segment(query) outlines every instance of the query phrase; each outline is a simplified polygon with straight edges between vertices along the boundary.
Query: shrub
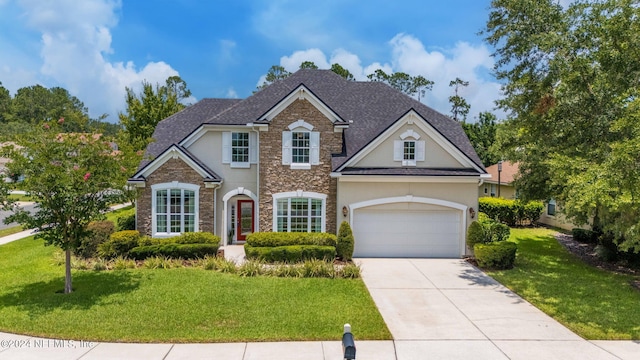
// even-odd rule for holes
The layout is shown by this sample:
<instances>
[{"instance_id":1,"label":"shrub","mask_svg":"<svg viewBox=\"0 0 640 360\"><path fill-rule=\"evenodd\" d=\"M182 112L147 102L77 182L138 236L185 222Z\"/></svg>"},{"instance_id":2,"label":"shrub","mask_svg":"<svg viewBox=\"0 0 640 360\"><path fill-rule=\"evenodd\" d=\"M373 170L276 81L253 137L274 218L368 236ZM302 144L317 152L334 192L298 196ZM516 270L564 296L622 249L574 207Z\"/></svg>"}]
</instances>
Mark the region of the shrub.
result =
<instances>
[{"instance_id":1,"label":"shrub","mask_svg":"<svg viewBox=\"0 0 640 360\"><path fill-rule=\"evenodd\" d=\"M478 221L473 221L467 230L467 245L473 249L474 245L486 242L486 239L484 227L482 223Z\"/></svg>"},{"instance_id":2,"label":"shrub","mask_svg":"<svg viewBox=\"0 0 640 360\"><path fill-rule=\"evenodd\" d=\"M337 238L336 253L337 257L345 261L349 261L352 259L354 250L354 239L352 231L350 225L347 221L343 221L340 226Z\"/></svg>"},{"instance_id":3,"label":"shrub","mask_svg":"<svg viewBox=\"0 0 640 360\"><path fill-rule=\"evenodd\" d=\"M487 242L497 242L509 240L508 239L510 235L510 230L509 226L499 222L491 222L487 225L488 235L490 241Z\"/></svg>"},{"instance_id":4,"label":"shrub","mask_svg":"<svg viewBox=\"0 0 640 360\"><path fill-rule=\"evenodd\" d=\"M206 270L212 270L221 272L226 273L236 273L236 263L232 260L228 260L223 257L213 256L205 256L200 263L202 267Z\"/></svg>"},{"instance_id":5,"label":"shrub","mask_svg":"<svg viewBox=\"0 0 640 360\"><path fill-rule=\"evenodd\" d=\"M255 247L246 243L244 246L247 259L260 259L267 262L287 262L289 263L298 262L311 259L324 259L331 260L335 257L336 249L332 246L304 245L297 245L270 247Z\"/></svg>"},{"instance_id":6,"label":"shrub","mask_svg":"<svg viewBox=\"0 0 640 360\"><path fill-rule=\"evenodd\" d=\"M189 244L169 243L171 244L166 244L142 246L135 247L129 251L129 256L134 259L139 260L143 260L152 257L158 257L177 258L188 259L203 258L207 255L216 255L218 248L218 244L205 244L199 243L193 244Z\"/></svg>"},{"instance_id":7,"label":"shrub","mask_svg":"<svg viewBox=\"0 0 640 360\"><path fill-rule=\"evenodd\" d=\"M337 241L336 235L327 233L323 233L283 232L258 232L247 235L246 243L253 247L273 247L295 245L308 245L329 246L336 247Z\"/></svg>"},{"instance_id":8,"label":"shrub","mask_svg":"<svg viewBox=\"0 0 640 360\"><path fill-rule=\"evenodd\" d=\"M314 278L334 278L336 275L335 267L333 263L325 260L311 259L302 263L300 271L303 277Z\"/></svg>"},{"instance_id":9,"label":"shrub","mask_svg":"<svg viewBox=\"0 0 640 360\"><path fill-rule=\"evenodd\" d=\"M361 270L360 266L352 263L350 263L345 265L339 270L337 278L338 277L350 279L360 278Z\"/></svg>"},{"instance_id":10,"label":"shrub","mask_svg":"<svg viewBox=\"0 0 640 360\"><path fill-rule=\"evenodd\" d=\"M124 210L116 217L117 231L130 230L136 230L136 223L135 208L130 209Z\"/></svg>"},{"instance_id":11,"label":"shrub","mask_svg":"<svg viewBox=\"0 0 640 360\"><path fill-rule=\"evenodd\" d=\"M584 243L597 243L598 241L598 234L595 232L590 230L578 228L573 228L572 231L573 239L579 242Z\"/></svg>"},{"instance_id":12,"label":"shrub","mask_svg":"<svg viewBox=\"0 0 640 360\"><path fill-rule=\"evenodd\" d=\"M479 200L479 211L486 214L490 218L506 224L510 226L514 226L518 224L522 225L535 223L539 218L544 207L542 202L538 201L533 201L525 203L517 200L499 198L481 197Z\"/></svg>"},{"instance_id":13,"label":"shrub","mask_svg":"<svg viewBox=\"0 0 640 360\"><path fill-rule=\"evenodd\" d=\"M113 262L113 269L115 270L119 270L132 269L136 268L136 264L133 260L120 256L118 256Z\"/></svg>"},{"instance_id":14,"label":"shrub","mask_svg":"<svg viewBox=\"0 0 640 360\"><path fill-rule=\"evenodd\" d=\"M220 238L217 236L209 232L189 232L177 236L165 238L156 238L146 237L140 240L139 243L140 246L160 245L169 244L214 244L218 245L220 242Z\"/></svg>"},{"instance_id":15,"label":"shrub","mask_svg":"<svg viewBox=\"0 0 640 360\"><path fill-rule=\"evenodd\" d=\"M74 251L74 255L84 258L91 258L96 256L99 245L108 241L110 237L110 235L114 233L115 229L113 222L109 221L96 221L89 223L87 229L92 233L81 240L79 246Z\"/></svg>"},{"instance_id":16,"label":"shrub","mask_svg":"<svg viewBox=\"0 0 640 360\"><path fill-rule=\"evenodd\" d=\"M483 268L500 269L508 269L512 268L514 263L517 249L517 245L515 243L507 241L500 242L494 242L486 244L476 244L474 247L475 258L479 266Z\"/></svg>"},{"instance_id":17,"label":"shrub","mask_svg":"<svg viewBox=\"0 0 640 360\"><path fill-rule=\"evenodd\" d=\"M237 272L240 276L248 277L252 277L256 276L261 275L265 272L263 264L260 260L250 260L246 261L238 267Z\"/></svg>"},{"instance_id":18,"label":"shrub","mask_svg":"<svg viewBox=\"0 0 640 360\"><path fill-rule=\"evenodd\" d=\"M123 231L119 231L112 234L107 242L103 243L98 246L98 256L109 259L121 256L126 257L130 250L138 246L138 242L141 236L139 232L134 230L127 230Z\"/></svg>"}]
</instances>

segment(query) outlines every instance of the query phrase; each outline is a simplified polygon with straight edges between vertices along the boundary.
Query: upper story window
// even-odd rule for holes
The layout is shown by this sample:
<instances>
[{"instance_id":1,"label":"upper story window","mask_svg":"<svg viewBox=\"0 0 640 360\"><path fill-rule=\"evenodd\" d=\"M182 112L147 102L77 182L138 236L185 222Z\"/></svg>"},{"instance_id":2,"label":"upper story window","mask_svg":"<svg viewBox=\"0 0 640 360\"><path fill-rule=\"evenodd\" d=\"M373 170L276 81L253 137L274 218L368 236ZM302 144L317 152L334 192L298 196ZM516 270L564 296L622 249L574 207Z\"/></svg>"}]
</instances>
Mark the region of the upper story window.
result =
<instances>
[{"instance_id":1,"label":"upper story window","mask_svg":"<svg viewBox=\"0 0 640 360\"><path fill-rule=\"evenodd\" d=\"M416 132L410 129L400 135L400 140L394 140L394 161L402 162L402 166L416 166L418 161L425 161L425 141L419 140L421 136Z\"/></svg>"},{"instance_id":2,"label":"upper story window","mask_svg":"<svg viewBox=\"0 0 640 360\"><path fill-rule=\"evenodd\" d=\"M224 164L229 164L233 168L249 168L251 164L257 163L257 135L253 132L222 132L223 142L222 140L223 146L222 152Z\"/></svg>"},{"instance_id":3,"label":"upper story window","mask_svg":"<svg viewBox=\"0 0 640 360\"><path fill-rule=\"evenodd\" d=\"M293 169L310 169L312 165L317 165L320 163L319 158L319 152L320 132L314 131L314 126L302 120L298 120L288 126L288 131L283 131L282 144L282 165L289 165Z\"/></svg>"}]
</instances>

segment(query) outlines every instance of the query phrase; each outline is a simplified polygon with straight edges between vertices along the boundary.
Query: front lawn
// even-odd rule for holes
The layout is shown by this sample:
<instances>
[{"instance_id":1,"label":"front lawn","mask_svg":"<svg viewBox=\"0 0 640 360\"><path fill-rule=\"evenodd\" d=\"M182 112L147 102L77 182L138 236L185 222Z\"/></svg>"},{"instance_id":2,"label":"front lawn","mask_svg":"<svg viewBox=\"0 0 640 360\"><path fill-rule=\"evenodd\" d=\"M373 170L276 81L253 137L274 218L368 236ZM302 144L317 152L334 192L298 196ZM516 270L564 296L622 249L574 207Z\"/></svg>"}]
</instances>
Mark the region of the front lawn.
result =
<instances>
[{"instance_id":1,"label":"front lawn","mask_svg":"<svg viewBox=\"0 0 640 360\"><path fill-rule=\"evenodd\" d=\"M56 293L64 287L64 267L54 265L53 254L57 248L43 246L42 242L29 237L0 247L0 331L48 337L97 341L148 342L219 342L309 340L341 340L343 324L350 323L358 339L391 339L391 335L361 279L243 277L195 268L159 269L140 269L105 271L73 271L74 293L67 295Z\"/></svg>"},{"instance_id":2,"label":"front lawn","mask_svg":"<svg viewBox=\"0 0 640 360\"><path fill-rule=\"evenodd\" d=\"M518 243L518 251L514 269L502 271L487 271L488 274L584 338L592 340L599 339L614 340L631 339L640 340L640 291L631 285L634 276L617 274L601 270L587 265L564 249L553 236L554 231L541 228L516 228L511 230L511 241Z\"/></svg>"}]
</instances>

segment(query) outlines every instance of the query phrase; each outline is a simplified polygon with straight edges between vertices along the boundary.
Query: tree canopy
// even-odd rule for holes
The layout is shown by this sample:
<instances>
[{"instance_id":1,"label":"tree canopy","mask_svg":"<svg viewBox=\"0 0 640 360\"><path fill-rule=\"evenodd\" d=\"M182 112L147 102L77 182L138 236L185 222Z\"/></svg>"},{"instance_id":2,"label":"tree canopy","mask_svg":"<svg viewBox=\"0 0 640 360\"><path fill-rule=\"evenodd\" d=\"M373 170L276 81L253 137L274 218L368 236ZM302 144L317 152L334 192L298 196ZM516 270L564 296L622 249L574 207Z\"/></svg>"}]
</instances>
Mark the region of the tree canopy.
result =
<instances>
[{"instance_id":1,"label":"tree canopy","mask_svg":"<svg viewBox=\"0 0 640 360\"><path fill-rule=\"evenodd\" d=\"M63 121L47 121L42 125L32 127L31 131L14 138L16 145L3 148L2 153L11 160L7 165L9 172L24 174L25 178L20 187L30 193L32 198L38 205L34 212L30 213L19 208L13 208L7 196L7 189L4 185L0 192L0 203L7 209L13 209L14 213L4 221L8 223L17 222L30 229L37 229L35 237L43 239L47 245L56 245L66 252L65 294L72 291L70 260L71 251L78 247L82 238L91 235L87 227L90 221L100 218L112 203L120 197L130 170L121 166L127 153L113 150L111 141L100 134L90 133L62 133Z\"/></svg>"},{"instance_id":2,"label":"tree canopy","mask_svg":"<svg viewBox=\"0 0 640 360\"><path fill-rule=\"evenodd\" d=\"M160 121L181 110L185 107L184 101L191 96L191 92L187 87L187 83L178 76L172 76L167 78L164 85L156 84L154 89L154 86L146 81L142 81L142 90L138 95L130 88L126 87L126 100L127 106L126 113L120 113L119 118L128 142L137 150L145 149L146 145L150 142L154 131L157 125Z\"/></svg>"},{"instance_id":3,"label":"tree canopy","mask_svg":"<svg viewBox=\"0 0 640 360\"><path fill-rule=\"evenodd\" d=\"M519 162L521 175L516 181L521 194L528 198L546 199L553 198L562 201L565 214L578 223L588 223L612 235L622 249L640 250L640 227L636 221L640 216L640 161L640 142L638 124L640 105L640 61L640 9L636 0L617 0L577 1L565 8L553 0L492 0L489 19L483 32L486 39L495 49L497 78L504 81L504 97L498 105L509 114L504 130L498 137L501 145L511 159Z\"/></svg>"},{"instance_id":4,"label":"tree canopy","mask_svg":"<svg viewBox=\"0 0 640 360\"><path fill-rule=\"evenodd\" d=\"M451 110L452 118L457 121L465 122L468 114L470 110L470 104L461 96L459 94L460 87L467 87L470 83L459 78L454 79L456 80L450 81L449 86L454 88L454 95L449 97L449 101L452 105Z\"/></svg>"}]
</instances>

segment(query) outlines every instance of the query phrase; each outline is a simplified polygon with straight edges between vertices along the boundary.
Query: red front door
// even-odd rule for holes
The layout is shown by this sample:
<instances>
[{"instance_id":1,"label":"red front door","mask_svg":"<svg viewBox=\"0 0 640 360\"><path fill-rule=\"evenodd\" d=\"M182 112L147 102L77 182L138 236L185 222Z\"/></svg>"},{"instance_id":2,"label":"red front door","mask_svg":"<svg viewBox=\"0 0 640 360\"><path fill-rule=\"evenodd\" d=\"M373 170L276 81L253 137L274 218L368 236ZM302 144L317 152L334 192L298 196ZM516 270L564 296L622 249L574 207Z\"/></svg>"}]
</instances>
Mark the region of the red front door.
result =
<instances>
[{"instance_id":1,"label":"red front door","mask_svg":"<svg viewBox=\"0 0 640 360\"><path fill-rule=\"evenodd\" d=\"M254 200L238 200L237 204L238 212L236 228L237 238L238 241L245 241L248 234L254 232Z\"/></svg>"}]
</instances>

